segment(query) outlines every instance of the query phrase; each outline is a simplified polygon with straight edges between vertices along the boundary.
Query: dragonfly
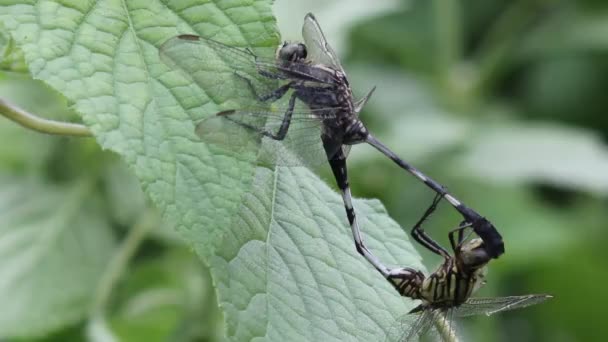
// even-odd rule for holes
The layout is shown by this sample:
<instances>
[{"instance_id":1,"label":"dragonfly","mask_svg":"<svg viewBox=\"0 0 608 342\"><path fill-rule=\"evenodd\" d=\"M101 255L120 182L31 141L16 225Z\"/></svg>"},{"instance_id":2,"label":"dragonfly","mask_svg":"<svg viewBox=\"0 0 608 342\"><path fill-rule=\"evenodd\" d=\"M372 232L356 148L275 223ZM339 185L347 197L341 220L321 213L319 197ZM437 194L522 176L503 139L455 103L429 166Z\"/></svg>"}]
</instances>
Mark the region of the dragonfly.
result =
<instances>
[{"instance_id":1,"label":"dragonfly","mask_svg":"<svg viewBox=\"0 0 608 342\"><path fill-rule=\"evenodd\" d=\"M212 84L210 73L221 74L230 82L240 82L247 94L239 93L244 102L250 101L255 104L249 107L224 109L198 123L195 131L203 140L212 141L216 139L237 149L243 141L242 137L252 132L262 140L272 142L287 142L290 135L297 135L301 138L311 140L318 146L322 147L323 158L328 162L341 193L356 249L362 255L385 277L390 277L390 272L365 245L352 203L352 196L348 179L346 160L350 146L361 143L368 143L450 203L483 240L489 256L497 258L504 253L504 245L500 234L491 222L450 194L446 188L423 173L398 156L371 134L360 119L359 114L374 92L375 87L359 100L355 100L345 72L333 48L329 45L319 24L312 13L305 15L302 31L304 43L284 43L277 49L275 58L258 57L252 50L233 47L211 39L189 34L176 36L163 43L159 51L161 58L166 64L181 70L202 88L212 92L211 97L220 97L231 90L221 84ZM308 149L309 143L296 140L287 149L297 150L296 154L316 157L315 147ZM416 241L423 241L425 235L418 229L411 232ZM272 105L287 97L287 106L273 109Z\"/></svg>"},{"instance_id":2,"label":"dragonfly","mask_svg":"<svg viewBox=\"0 0 608 342\"><path fill-rule=\"evenodd\" d=\"M400 336L399 341L412 341L428 332L434 326L438 330L444 330L440 335L453 334L450 328L452 324L452 317L463 317L475 315L490 315L500 312L522 308L544 302L553 296L546 294L532 294L516 296L489 298L470 298L476 291L486 283L487 265L492 259L484 245L484 241L479 238L469 239L465 232L473 227L468 223L461 223L458 227L450 231L448 235L452 250L452 255L423 231L422 246L443 257L443 263L432 273L427 277L419 270L408 267L394 269L387 279L402 296L423 301L408 313L418 315L417 320ZM436 208L441 198L436 196L431 205L413 229L418 229Z\"/></svg>"}]
</instances>

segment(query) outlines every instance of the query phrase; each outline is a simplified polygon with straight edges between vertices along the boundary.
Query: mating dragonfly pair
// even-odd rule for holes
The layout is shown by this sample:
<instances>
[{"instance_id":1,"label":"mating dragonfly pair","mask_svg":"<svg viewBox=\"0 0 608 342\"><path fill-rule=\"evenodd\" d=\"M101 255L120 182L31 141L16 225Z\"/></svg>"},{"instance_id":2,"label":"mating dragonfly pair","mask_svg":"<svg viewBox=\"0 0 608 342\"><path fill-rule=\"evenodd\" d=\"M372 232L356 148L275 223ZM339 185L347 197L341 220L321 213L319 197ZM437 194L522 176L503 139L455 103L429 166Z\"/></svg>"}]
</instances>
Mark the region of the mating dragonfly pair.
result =
<instances>
[{"instance_id":1,"label":"mating dragonfly pair","mask_svg":"<svg viewBox=\"0 0 608 342\"><path fill-rule=\"evenodd\" d=\"M277 163L291 163L293 153L301 163L317 160L318 151L325 155L321 158L328 161L341 193L357 251L362 255L403 295L424 302L413 312L422 312L421 318L411 330L408 339L425 331L435 313L455 308L463 312L493 313L537 303L549 298L545 295L537 295L473 300L468 297L483 283L483 275L488 262L504 253L502 237L490 221L465 205L438 183L399 157L372 135L359 118L359 113L372 95L374 87L361 100L355 101L345 72L336 54L327 41L318 23L311 13L304 18L303 33L304 43L285 43L280 46L274 59L261 58L248 49L238 49L213 40L187 34L168 39L160 48L161 59L167 64L183 71L202 87L209 88L209 73L228 75L232 82L239 82L244 90L243 101L257 104L249 107L223 110L197 124L196 133L208 143L218 143L238 150L244 141L242 137L252 135L267 142L271 150L275 145L273 161ZM426 185L437 194L432 204L411 231L413 238L424 247L442 256L445 262L426 279L420 271L409 268L389 269L364 244L353 205L347 172L346 161L350 146L360 143L368 143ZM461 225L449 234L454 256L429 236L422 228L422 224L444 198L463 218ZM287 106L277 113L268 109L272 104L285 97L290 92ZM464 232L470 229L480 238L466 239ZM223 90L220 86L212 96L222 96ZM304 143L304 139L314 139L314 144ZM203 68L203 76L197 78Z\"/></svg>"}]
</instances>

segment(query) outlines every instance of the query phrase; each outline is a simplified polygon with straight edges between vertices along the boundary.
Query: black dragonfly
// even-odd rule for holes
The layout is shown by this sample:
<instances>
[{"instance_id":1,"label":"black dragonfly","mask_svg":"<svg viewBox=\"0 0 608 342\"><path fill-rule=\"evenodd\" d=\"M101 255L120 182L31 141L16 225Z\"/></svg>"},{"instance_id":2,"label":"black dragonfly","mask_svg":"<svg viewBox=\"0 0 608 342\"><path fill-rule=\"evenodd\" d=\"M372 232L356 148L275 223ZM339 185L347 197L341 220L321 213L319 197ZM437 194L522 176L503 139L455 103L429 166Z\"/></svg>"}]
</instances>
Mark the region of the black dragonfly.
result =
<instances>
[{"instance_id":1,"label":"black dragonfly","mask_svg":"<svg viewBox=\"0 0 608 342\"><path fill-rule=\"evenodd\" d=\"M441 199L438 195L420 220L416 224L412 230L418 230L423 238L422 246L443 257L443 263L432 273L426 277L421 271L408 267L391 270L393 277L388 279L398 292L403 296L422 301L420 305L411 310L409 314L418 314L417 319L410 323L409 329L398 329L394 335L389 336L389 340L412 341L425 334L434 326L436 333L442 336L444 340L455 340L452 328L452 317L463 317L475 315L491 315L495 313L522 308L544 302L553 296L546 294L532 294L516 296L489 298L470 298L485 282L488 264L492 258L487 252L484 241L478 238L468 239L464 232L472 228L470 224L462 224L448 233L453 255L444 249L421 229L422 224L435 209Z\"/></svg>"},{"instance_id":2,"label":"black dragonfly","mask_svg":"<svg viewBox=\"0 0 608 342\"><path fill-rule=\"evenodd\" d=\"M241 98L237 102L252 102L253 106L223 110L197 124L196 132L205 140L219 139L237 149L243 142L242 135L253 133L267 142L286 142L292 134L299 137L291 144L277 144L296 151L296 155L316 158L317 153L304 140L314 140L317 146L321 146L341 191L347 215L357 250L379 271L387 278L391 278L391 271L370 252L363 242L353 206L347 173L346 160L350 146L359 143L368 143L413 175L450 203L463 216L463 223L471 226L484 242L489 256L496 258L505 252L501 235L488 220L458 200L442 186L399 157L370 133L360 119L358 115L371 96L375 88L360 100L355 101L345 72L336 54L327 41L315 17L310 13L305 16L302 35L305 43L284 43L277 50L276 59L265 59L256 55L249 49L241 49L229 46L214 40L187 34L174 37L165 42L160 49L161 58L168 64L185 72L200 86L211 91L207 96L228 99L226 94L232 87L224 87L211 77L211 73L223 75L232 82L241 82L243 91L236 94ZM419 229L411 231L414 239L438 249L433 243L425 240L425 236ZM272 105L291 91L286 108L273 109ZM217 131L218 120L222 122L220 132ZM279 152L277 160L282 158L283 152Z\"/></svg>"}]
</instances>

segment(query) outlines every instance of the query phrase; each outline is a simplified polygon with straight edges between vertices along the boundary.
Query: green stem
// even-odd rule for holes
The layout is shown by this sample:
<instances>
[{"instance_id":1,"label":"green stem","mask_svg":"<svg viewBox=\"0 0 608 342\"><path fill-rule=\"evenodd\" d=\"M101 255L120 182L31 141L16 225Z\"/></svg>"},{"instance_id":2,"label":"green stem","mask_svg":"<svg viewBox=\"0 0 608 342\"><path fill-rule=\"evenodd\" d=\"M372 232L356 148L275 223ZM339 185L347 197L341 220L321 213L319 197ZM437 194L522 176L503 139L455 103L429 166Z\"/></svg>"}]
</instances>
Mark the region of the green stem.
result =
<instances>
[{"instance_id":1,"label":"green stem","mask_svg":"<svg viewBox=\"0 0 608 342\"><path fill-rule=\"evenodd\" d=\"M451 324L451 321L446 318L443 314L439 313L435 318L434 322L433 322L443 342L460 342Z\"/></svg>"},{"instance_id":2,"label":"green stem","mask_svg":"<svg viewBox=\"0 0 608 342\"><path fill-rule=\"evenodd\" d=\"M0 114L12 120L26 128L28 128L42 133L58 135L62 135L82 137L90 137L93 135L85 125L56 121L42 118L28 112L16 106L1 98L0 99Z\"/></svg>"},{"instance_id":3,"label":"green stem","mask_svg":"<svg viewBox=\"0 0 608 342\"><path fill-rule=\"evenodd\" d=\"M454 65L461 59L462 39L460 11L459 0L435 0L433 3L436 40L437 46L437 63L438 73L443 81L449 81L449 75Z\"/></svg>"},{"instance_id":4,"label":"green stem","mask_svg":"<svg viewBox=\"0 0 608 342\"><path fill-rule=\"evenodd\" d=\"M473 92L477 95L481 95L484 89L488 89L499 77L509 60L508 58L513 51L518 41L520 41L525 28L534 17L536 13L535 8L537 4L533 1L520 0L518 1L513 1L510 5L501 15L490 28L480 45L478 52L479 60L479 71L477 80L473 88Z\"/></svg>"},{"instance_id":5,"label":"green stem","mask_svg":"<svg viewBox=\"0 0 608 342\"><path fill-rule=\"evenodd\" d=\"M151 229L157 224L158 220L156 213L151 210L146 210L141 216L130 230L108 265L100 280L99 285L96 291L94 302L91 311L91 317L95 317L104 313L111 296L112 291L125 272L131 259Z\"/></svg>"}]
</instances>

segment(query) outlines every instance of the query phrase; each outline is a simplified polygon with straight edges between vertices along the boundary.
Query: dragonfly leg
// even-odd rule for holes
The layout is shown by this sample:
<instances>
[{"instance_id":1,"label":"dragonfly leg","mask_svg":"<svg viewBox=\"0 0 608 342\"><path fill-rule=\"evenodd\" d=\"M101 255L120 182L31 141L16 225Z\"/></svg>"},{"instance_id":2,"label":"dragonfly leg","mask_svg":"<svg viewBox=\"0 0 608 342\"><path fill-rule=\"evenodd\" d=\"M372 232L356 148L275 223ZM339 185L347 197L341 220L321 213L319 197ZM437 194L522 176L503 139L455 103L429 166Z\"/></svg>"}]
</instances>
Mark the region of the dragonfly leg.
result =
<instances>
[{"instance_id":1,"label":"dragonfly leg","mask_svg":"<svg viewBox=\"0 0 608 342\"><path fill-rule=\"evenodd\" d=\"M341 149L339 149L338 153L334 153L333 142L323 139L324 146L328 154L329 163L336 180L337 184L341 191L344 204L357 252L363 256L385 277L389 277L390 271L365 245L363 241L353 205L352 204L352 197L347 177L346 158Z\"/></svg>"},{"instance_id":2,"label":"dragonfly leg","mask_svg":"<svg viewBox=\"0 0 608 342\"><path fill-rule=\"evenodd\" d=\"M293 112L295 105L296 98L297 98L295 93L290 97L288 108L285 113L282 121L281 125L276 133L263 129L254 126L247 123L236 120L229 116L235 112L231 110L224 111L217 114L222 116L238 125L257 132L262 135L275 140L283 140L287 133L290 125Z\"/></svg>"},{"instance_id":3,"label":"dragonfly leg","mask_svg":"<svg viewBox=\"0 0 608 342\"><path fill-rule=\"evenodd\" d=\"M274 79L278 80L285 79L287 78L283 75L278 73L273 73L266 70L258 69L258 73L263 76L270 79Z\"/></svg>"},{"instance_id":4,"label":"dragonfly leg","mask_svg":"<svg viewBox=\"0 0 608 342\"><path fill-rule=\"evenodd\" d=\"M295 105L296 98L297 98L295 93L293 93L290 98L287 109L284 115L279 129L276 134L269 133L265 134L267 136L275 140L283 140L287 134L291 121Z\"/></svg>"},{"instance_id":5,"label":"dragonfly leg","mask_svg":"<svg viewBox=\"0 0 608 342\"><path fill-rule=\"evenodd\" d=\"M434 240L422 229L422 225L427 218L436 210L437 206L443 197L441 194L437 194L433 200L432 204L427 209L423 215L419 220L414 226L411 231L411 235L414 239L416 241L424 247L433 252L445 258L450 258L449 252L438 243Z\"/></svg>"},{"instance_id":6,"label":"dragonfly leg","mask_svg":"<svg viewBox=\"0 0 608 342\"><path fill-rule=\"evenodd\" d=\"M450 231L448 235L452 249L455 251L461 246L465 239L464 232L467 228L472 228L471 224L465 221L460 224L460 226ZM456 240L454 237L455 232L456 233L458 234Z\"/></svg>"},{"instance_id":7,"label":"dragonfly leg","mask_svg":"<svg viewBox=\"0 0 608 342\"><path fill-rule=\"evenodd\" d=\"M255 96L259 101L264 102L268 101L273 102L283 97L288 90L293 86L293 82L286 83L273 91L267 94L259 94L255 88L251 80L247 77L237 72L233 72L236 76L246 82L250 90Z\"/></svg>"}]
</instances>

